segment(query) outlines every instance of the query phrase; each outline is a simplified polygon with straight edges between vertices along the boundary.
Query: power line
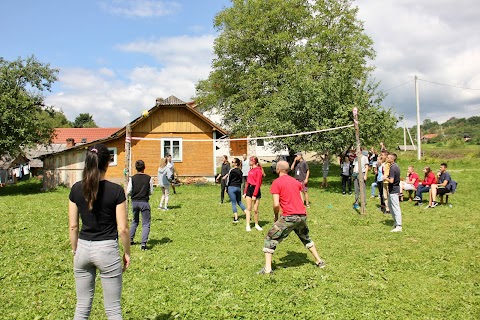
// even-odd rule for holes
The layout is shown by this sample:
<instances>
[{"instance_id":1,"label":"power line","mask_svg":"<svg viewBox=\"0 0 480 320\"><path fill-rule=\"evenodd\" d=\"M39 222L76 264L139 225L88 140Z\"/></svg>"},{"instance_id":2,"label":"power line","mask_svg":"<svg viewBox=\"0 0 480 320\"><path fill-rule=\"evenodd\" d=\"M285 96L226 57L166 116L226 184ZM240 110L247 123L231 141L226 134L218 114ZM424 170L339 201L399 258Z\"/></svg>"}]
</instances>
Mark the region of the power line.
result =
<instances>
[{"instance_id":1,"label":"power line","mask_svg":"<svg viewBox=\"0 0 480 320\"><path fill-rule=\"evenodd\" d=\"M480 91L480 89L472 88L467 87L457 86L446 84L430 81L418 78L416 79L425 82L434 84L444 86L455 88L463 89L467 90L471 90Z\"/></svg>"},{"instance_id":2,"label":"power line","mask_svg":"<svg viewBox=\"0 0 480 320\"><path fill-rule=\"evenodd\" d=\"M411 80L410 80L401 84L398 85L382 91L387 92L394 89L404 85L410 83L414 81L414 79L413 79Z\"/></svg>"}]
</instances>

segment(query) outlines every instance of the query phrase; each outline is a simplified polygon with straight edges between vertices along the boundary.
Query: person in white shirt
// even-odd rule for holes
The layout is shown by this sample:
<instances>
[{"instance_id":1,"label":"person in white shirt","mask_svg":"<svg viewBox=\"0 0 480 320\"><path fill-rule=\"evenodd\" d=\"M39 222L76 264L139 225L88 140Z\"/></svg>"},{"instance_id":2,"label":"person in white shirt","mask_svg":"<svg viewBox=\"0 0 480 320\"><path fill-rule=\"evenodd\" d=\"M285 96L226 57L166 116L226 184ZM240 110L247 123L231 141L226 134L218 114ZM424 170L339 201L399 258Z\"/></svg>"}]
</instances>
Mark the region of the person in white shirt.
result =
<instances>
[{"instance_id":1,"label":"person in white shirt","mask_svg":"<svg viewBox=\"0 0 480 320\"><path fill-rule=\"evenodd\" d=\"M358 157L356 157L353 164L354 166L353 173L354 183L355 201L353 207L354 209L358 209L360 208L359 204L360 190L360 181L358 177L360 173L358 159ZM368 153L365 149L364 151L363 149L361 157L361 162L362 168L361 172L363 175L365 187L365 191L366 189L366 184L369 166ZM364 192L362 201L365 205L366 203L366 192Z\"/></svg>"}]
</instances>

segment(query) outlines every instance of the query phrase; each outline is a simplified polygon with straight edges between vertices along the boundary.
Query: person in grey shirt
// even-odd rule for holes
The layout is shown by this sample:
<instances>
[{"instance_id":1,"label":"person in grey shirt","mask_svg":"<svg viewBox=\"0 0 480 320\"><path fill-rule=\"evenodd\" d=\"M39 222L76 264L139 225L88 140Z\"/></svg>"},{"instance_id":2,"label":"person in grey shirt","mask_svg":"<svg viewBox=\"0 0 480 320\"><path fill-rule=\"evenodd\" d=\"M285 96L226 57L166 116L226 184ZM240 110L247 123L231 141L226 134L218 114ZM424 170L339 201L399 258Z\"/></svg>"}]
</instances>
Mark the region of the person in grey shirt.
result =
<instances>
[{"instance_id":1,"label":"person in grey shirt","mask_svg":"<svg viewBox=\"0 0 480 320\"><path fill-rule=\"evenodd\" d=\"M294 171L295 179L299 181L302 185L302 190L301 190L306 207L308 208L310 207L308 195L308 182L310 173L309 168L307 162L303 158L302 152L298 152L294 155L296 156L291 166L291 170Z\"/></svg>"},{"instance_id":2,"label":"person in grey shirt","mask_svg":"<svg viewBox=\"0 0 480 320\"><path fill-rule=\"evenodd\" d=\"M250 164L248 159L247 154L243 154L243 158L241 170L242 170L242 189L240 190L244 190L245 188L245 184L247 180L248 174L250 170Z\"/></svg>"},{"instance_id":3,"label":"person in grey shirt","mask_svg":"<svg viewBox=\"0 0 480 320\"><path fill-rule=\"evenodd\" d=\"M400 169L396 163L397 155L393 153L389 153L387 157L387 162L391 163L390 171L388 176L389 202L388 204L394 221L394 229L391 230L391 232L402 232L402 214L400 205L399 201L400 187Z\"/></svg>"}]
</instances>

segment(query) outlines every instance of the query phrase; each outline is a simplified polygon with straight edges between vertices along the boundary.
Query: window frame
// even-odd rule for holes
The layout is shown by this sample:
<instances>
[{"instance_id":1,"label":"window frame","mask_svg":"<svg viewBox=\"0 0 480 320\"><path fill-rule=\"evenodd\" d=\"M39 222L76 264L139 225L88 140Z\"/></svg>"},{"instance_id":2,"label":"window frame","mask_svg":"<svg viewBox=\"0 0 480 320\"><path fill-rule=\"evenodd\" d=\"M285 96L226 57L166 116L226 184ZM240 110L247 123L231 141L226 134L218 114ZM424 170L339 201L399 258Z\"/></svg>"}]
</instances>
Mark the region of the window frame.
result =
<instances>
[{"instance_id":1,"label":"window frame","mask_svg":"<svg viewBox=\"0 0 480 320\"><path fill-rule=\"evenodd\" d=\"M109 166L117 166L118 164L118 158L117 147L108 147L109 153L112 154L111 151L113 151L113 155L114 157L113 161L109 161Z\"/></svg>"},{"instance_id":2,"label":"window frame","mask_svg":"<svg viewBox=\"0 0 480 320\"><path fill-rule=\"evenodd\" d=\"M161 158L165 158L165 156L166 156L164 152L165 150L165 142L167 141L171 143L171 148L172 161L175 162L182 162L183 160L183 138L161 138L160 146L161 150ZM179 143L179 158L174 158L173 151L173 143L174 141L178 141Z\"/></svg>"}]
</instances>

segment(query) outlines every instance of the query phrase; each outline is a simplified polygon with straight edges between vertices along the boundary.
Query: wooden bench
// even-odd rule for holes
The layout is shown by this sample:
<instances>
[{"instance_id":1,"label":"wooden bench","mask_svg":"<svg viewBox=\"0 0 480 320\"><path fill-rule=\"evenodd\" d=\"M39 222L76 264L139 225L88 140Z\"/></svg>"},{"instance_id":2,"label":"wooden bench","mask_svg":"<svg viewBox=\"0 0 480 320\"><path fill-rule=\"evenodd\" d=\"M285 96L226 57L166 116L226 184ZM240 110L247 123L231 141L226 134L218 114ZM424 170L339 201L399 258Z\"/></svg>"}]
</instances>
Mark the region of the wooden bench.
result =
<instances>
[{"instance_id":1,"label":"wooden bench","mask_svg":"<svg viewBox=\"0 0 480 320\"><path fill-rule=\"evenodd\" d=\"M448 204L449 198L449 196L453 194L454 193L448 192L450 193L446 193L442 195L440 195L440 204L444 204L443 197L444 195L445 197L445 204Z\"/></svg>"}]
</instances>

